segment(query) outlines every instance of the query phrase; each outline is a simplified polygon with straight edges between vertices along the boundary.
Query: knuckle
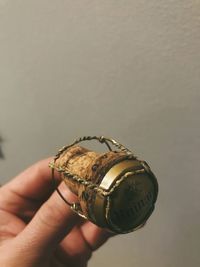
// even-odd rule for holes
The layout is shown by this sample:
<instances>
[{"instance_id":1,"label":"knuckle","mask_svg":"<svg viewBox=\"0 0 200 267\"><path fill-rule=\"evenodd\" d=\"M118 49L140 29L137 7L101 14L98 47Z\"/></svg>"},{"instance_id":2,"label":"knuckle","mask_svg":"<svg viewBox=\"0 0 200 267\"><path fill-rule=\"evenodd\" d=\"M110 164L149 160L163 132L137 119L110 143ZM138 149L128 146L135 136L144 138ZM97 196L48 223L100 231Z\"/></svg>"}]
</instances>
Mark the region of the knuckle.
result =
<instances>
[{"instance_id":1,"label":"knuckle","mask_svg":"<svg viewBox=\"0 0 200 267\"><path fill-rule=\"evenodd\" d=\"M55 207L55 206L47 202L44 205L42 209L38 211L38 217L41 223L45 225L47 227L52 228L56 228L59 222L63 219L64 215L63 211L58 207Z\"/></svg>"}]
</instances>

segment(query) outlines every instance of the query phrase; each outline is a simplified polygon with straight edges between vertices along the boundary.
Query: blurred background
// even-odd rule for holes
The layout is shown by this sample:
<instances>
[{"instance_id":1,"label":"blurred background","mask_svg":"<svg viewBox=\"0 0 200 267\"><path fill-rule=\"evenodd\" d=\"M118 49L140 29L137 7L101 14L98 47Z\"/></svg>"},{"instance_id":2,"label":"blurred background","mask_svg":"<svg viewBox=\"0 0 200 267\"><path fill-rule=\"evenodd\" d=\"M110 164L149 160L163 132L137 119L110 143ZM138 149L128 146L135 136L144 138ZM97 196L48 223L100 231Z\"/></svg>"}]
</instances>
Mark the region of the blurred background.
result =
<instances>
[{"instance_id":1,"label":"blurred background","mask_svg":"<svg viewBox=\"0 0 200 267\"><path fill-rule=\"evenodd\" d=\"M92 0L63 1L43 0L0 0L0 158L0 183L4 183L36 161L56 153L60 147L71 142L77 137L85 135L103 135L115 138L132 150L141 158L148 162L158 179L160 190L155 211L143 229L127 235L117 236L96 252L88 267L114 266L119 267L152 267L156 266L167 267L200 266L199 250L200 246L200 179L199 175L200 123L200 0L152 0L104 0L100 1Z\"/></svg>"}]
</instances>

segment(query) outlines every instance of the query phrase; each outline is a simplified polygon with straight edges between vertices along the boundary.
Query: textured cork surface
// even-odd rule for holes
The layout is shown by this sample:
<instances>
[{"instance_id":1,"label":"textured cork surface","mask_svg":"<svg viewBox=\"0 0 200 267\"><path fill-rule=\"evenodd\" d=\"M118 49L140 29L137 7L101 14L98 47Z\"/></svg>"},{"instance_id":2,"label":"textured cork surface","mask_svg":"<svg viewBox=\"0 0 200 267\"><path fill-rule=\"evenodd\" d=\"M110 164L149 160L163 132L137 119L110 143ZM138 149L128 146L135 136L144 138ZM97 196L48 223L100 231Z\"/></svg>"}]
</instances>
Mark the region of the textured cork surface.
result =
<instances>
[{"instance_id":1,"label":"textured cork surface","mask_svg":"<svg viewBox=\"0 0 200 267\"><path fill-rule=\"evenodd\" d=\"M61 167L67 171L82 178L95 184L99 185L107 171L115 164L127 158L127 154L124 152L109 151L105 153L99 153L92 151L80 146L73 146L64 151L56 161L55 164L56 167ZM62 173L61 176L63 180L64 180L66 184L79 198L82 210L89 217L89 210L93 202L95 196L95 192L91 190L86 190L85 186L80 184L73 180L69 179Z\"/></svg>"},{"instance_id":2,"label":"textured cork surface","mask_svg":"<svg viewBox=\"0 0 200 267\"><path fill-rule=\"evenodd\" d=\"M122 160L127 158L127 153L123 152L110 151L105 153L99 153L92 151L80 146L73 146L68 149L62 153L55 163L55 167L61 167L66 170L86 180L89 180L95 183L99 183L105 174L106 171L114 164Z\"/></svg>"}]
</instances>

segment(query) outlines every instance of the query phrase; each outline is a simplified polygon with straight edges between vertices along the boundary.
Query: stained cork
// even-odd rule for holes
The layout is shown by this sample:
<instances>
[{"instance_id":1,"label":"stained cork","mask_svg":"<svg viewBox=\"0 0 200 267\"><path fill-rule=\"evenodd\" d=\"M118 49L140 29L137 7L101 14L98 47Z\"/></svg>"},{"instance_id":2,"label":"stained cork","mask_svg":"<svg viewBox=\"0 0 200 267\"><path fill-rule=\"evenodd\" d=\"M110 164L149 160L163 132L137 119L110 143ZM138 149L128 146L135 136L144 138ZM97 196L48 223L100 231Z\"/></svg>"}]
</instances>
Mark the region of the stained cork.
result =
<instances>
[{"instance_id":1,"label":"stained cork","mask_svg":"<svg viewBox=\"0 0 200 267\"><path fill-rule=\"evenodd\" d=\"M68 172L80 177L86 181L90 181L98 186L100 184L104 176L111 167L117 163L123 160L127 159L127 152L111 151L104 153L99 153L92 151L80 146L72 146L63 152L60 156L55 162L55 167L60 167ZM64 173L61 173L61 177L69 188L73 192L77 195L79 199L87 198L87 201L82 201L81 206L83 213L89 216L89 208L93 201L94 194L93 194L92 190L87 190L87 196L85 194L86 189L84 185L81 185L77 182L73 180L66 178L68 177Z\"/></svg>"},{"instance_id":2,"label":"stained cork","mask_svg":"<svg viewBox=\"0 0 200 267\"><path fill-rule=\"evenodd\" d=\"M78 196L77 203L69 203L67 199L64 199L71 207L78 214L86 219L88 219L100 227L106 228L116 233L127 233L137 229L143 226L153 211L158 193L158 184L155 176L146 162L135 157L132 152L113 139L103 137L91 136L85 136L75 140L71 145L63 147L54 158L54 162L49 165L51 168L57 170L60 174L62 179L72 192ZM90 141L96 140L107 145L109 151L104 153L92 151L76 144L85 141ZM111 150L114 147L117 151ZM52 176L55 174L52 169ZM57 192L64 198L59 191Z\"/></svg>"}]
</instances>

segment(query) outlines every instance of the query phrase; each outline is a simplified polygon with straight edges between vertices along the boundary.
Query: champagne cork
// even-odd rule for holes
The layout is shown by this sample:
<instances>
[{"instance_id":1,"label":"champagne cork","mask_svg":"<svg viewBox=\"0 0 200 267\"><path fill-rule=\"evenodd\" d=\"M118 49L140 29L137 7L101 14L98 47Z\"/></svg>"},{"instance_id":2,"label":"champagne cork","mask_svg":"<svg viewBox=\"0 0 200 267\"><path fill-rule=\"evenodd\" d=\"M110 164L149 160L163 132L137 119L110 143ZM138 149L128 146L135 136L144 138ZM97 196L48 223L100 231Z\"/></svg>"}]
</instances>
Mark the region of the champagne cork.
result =
<instances>
[{"instance_id":1,"label":"champagne cork","mask_svg":"<svg viewBox=\"0 0 200 267\"><path fill-rule=\"evenodd\" d=\"M77 145L73 145L62 151L55 159L54 164L54 168L60 171L61 178L74 194L78 195L78 201L79 213L97 225L117 233L125 233L130 232L144 225L146 221L152 213L157 196L158 188L157 181L146 162L138 160L136 157L124 150L120 151L110 151L103 153L99 153Z\"/></svg>"}]
</instances>

